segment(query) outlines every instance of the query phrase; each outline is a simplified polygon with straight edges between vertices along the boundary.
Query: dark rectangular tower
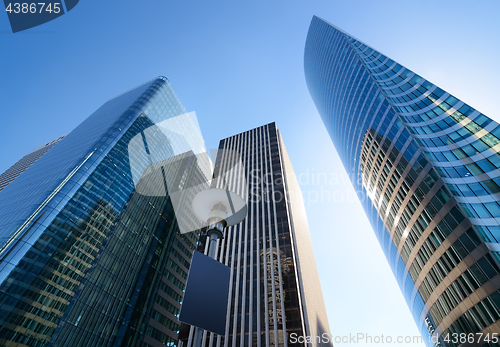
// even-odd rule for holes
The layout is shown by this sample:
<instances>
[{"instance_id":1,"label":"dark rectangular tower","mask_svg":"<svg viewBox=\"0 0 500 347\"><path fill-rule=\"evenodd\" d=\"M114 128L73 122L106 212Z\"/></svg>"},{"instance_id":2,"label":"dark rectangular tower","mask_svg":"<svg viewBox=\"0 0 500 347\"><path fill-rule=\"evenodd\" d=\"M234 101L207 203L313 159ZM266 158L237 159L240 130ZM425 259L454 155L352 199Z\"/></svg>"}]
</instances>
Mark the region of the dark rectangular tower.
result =
<instances>
[{"instance_id":1,"label":"dark rectangular tower","mask_svg":"<svg viewBox=\"0 0 500 347\"><path fill-rule=\"evenodd\" d=\"M245 179L236 174L226 173L224 182L217 182L237 193L246 191L248 196L248 214L244 221L234 226L226 228L224 238L218 241L216 259L230 267L231 272L225 337L205 332L203 336L207 347L256 346L304 346L304 336L317 337L330 332L301 192L280 133L275 123L271 123L221 140L215 170L226 172L232 162L228 152L236 152L241 157ZM183 346L192 346L194 330L193 326L186 334ZM315 338L313 346L332 346Z\"/></svg>"}]
</instances>

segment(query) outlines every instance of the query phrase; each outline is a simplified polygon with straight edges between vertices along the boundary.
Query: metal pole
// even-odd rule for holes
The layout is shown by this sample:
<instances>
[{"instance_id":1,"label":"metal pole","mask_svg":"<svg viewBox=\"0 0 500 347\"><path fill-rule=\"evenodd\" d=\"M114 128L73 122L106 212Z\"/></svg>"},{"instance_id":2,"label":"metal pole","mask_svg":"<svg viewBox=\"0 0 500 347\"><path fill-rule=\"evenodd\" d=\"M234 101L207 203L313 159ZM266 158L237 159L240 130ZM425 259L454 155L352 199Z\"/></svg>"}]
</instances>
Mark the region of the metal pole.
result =
<instances>
[{"instance_id":1,"label":"metal pole","mask_svg":"<svg viewBox=\"0 0 500 347\"><path fill-rule=\"evenodd\" d=\"M209 254L208 255L210 258L215 259L216 247L216 246L218 239L218 234L216 233L212 233L210 236Z\"/></svg>"}]
</instances>

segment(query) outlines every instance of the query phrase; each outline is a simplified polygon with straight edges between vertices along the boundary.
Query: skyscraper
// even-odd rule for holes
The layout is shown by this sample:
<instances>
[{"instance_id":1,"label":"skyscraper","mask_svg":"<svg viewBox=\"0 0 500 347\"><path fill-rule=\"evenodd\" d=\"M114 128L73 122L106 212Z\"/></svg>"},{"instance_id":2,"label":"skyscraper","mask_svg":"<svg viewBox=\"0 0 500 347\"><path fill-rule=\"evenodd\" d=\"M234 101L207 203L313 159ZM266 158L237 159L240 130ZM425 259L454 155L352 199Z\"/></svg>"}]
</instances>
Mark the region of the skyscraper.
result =
<instances>
[{"instance_id":1,"label":"skyscraper","mask_svg":"<svg viewBox=\"0 0 500 347\"><path fill-rule=\"evenodd\" d=\"M304 346L304 336L313 337L312 346L331 346L332 344L319 337L330 332L300 188L279 131L274 122L230 137L220 141L214 176L219 176L220 169L225 172L232 162L232 158L224 153L229 151L239 153L243 164L245 180L240 179L236 173L226 173L224 182L215 182L226 184L233 192L248 191L248 215L241 223L225 229L224 239L218 241L216 259L230 267L231 272L225 336L204 332L205 347L252 346ZM181 338L184 346L192 347L194 331L192 326Z\"/></svg>"},{"instance_id":2,"label":"skyscraper","mask_svg":"<svg viewBox=\"0 0 500 347\"><path fill-rule=\"evenodd\" d=\"M480 112L403 66L320 18L313 17L305 46L304 66L308 88L332 140L357 192L426 343L450 346L458 346L471 341L471 334L482 333L483 337L479 345L500 346L492 335L500 332L500 177L500 126ZM439 335L439 340L428 338ZM452 334L461 334L456 340Z\"/></svg>"},{"instance_id":3,"label":"skyscraper","mask_svg":"<svg viewBox=\"0 0 500 347\"><path fill-rule=\"evenodd\" d=\"M183 138L177 130L161 126L166 122L189 128L182 115L187 113L167 78L159 77L110 100L39 158L0 192L0 345L7 346L170 346L176 345L179 328L178 314L192 254L199 237L193 233L180 233L171 196L187 177L195 174L203 185L203 171L185 144L203 142L198 138ZM158 181L155 172L161 174L161 185L147 183ZM192 131L189 136L202 137ZM179 153L179 147L188 150Z\"/></svg>"},{"instance_id":4,"label":"skyscraper","mask_svg":"<svg viewBox=\"0 0 500 347\"><path fill-rule=\"evenodd\" d=\"M0 176L0 191L2 190L22 173L29 167L46 153L56 144L65 137L61 136L42 145L37 147L30 152L13 165L3 173Z\"/></svg>"}]
</instances>

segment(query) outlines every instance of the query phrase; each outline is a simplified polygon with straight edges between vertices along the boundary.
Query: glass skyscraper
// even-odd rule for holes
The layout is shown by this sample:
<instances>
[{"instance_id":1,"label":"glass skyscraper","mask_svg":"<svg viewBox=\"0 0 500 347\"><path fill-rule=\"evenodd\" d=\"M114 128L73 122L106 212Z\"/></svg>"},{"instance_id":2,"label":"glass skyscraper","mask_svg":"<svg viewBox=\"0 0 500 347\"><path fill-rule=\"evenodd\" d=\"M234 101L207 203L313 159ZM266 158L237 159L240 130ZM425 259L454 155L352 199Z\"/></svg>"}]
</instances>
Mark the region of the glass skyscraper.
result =
<instances>
[{"instance_id":1,"label":"glass skyscraper","mask_svg":"<svg viewBox=\"0 0 500 347\"><path fill-rule=\"evenodd\" d=\"M471 334L482 333L493 341L483 338L478 346L500 346L492 334L500 332L500 126L483 114L432 83L322 19L313 17L305 45L304 66L308 88L332 140L357 192L426 343L433 345L458 346L471 341ZM428 339L437 333L441 339Z\"/></svg>"},{"instance_id":2,"label":"glass skyscraper","mask_svg":"<svg viewBox=\"0 0 500 347\"><path fill-rule=\"evenodd\" d=\"M37 147L30 152L13 165L3 173L0 176L0 191L2 190L13 181L22 173L47 152L57 143L65 137L61 136L42 145Z\"/></svg>"},{"instance_id":3,"label":"glass skyscraper","mask_svg":"<svg viewBox=\"0 0 500 347\"><path fill-rule=\"evenodd\" d=\"M0 345L6 346L176 346L180 324L177 318L192 255L199 239L196 233L180 233L170 194L190 176L197 176L201 187L208 184L200 167L189 151L180 154L179 143L200 143L201 139L185 139L176 131L165 131L158 125L187 113L166 77L159 77L108 101L74 130L28 163L21 173L0 191ZM161 173L161 185L148 185L147 180L158 181L154 172ZM180 127L187 125L175 120ZM164 185L171 183L170 190Z\"/></svg>"},{"instance_id":4,"label":"glass skyscraper","mask_svg":"<svg viewBox=\"0 0 500 347\"><path fill-rule=\"evenodd\" d=\"M214 188L226 188L239 194L248 196L248 215L241 223L225 229L224 238L218 241L216 259L230 267L230 283L225 336L204 331L202 346L209 347L263 346L332 346L329 326L300 188L280 133L275 122L220 140L214 175L218 177L220 172L225 172L224 179L216 181ZM189 327L180 337L184 347L193 347L194 327ZM226 153L236 153L241 160L245 179L240 179L241 171L228 169L235 161L234 156ZM313 338L310 344L304 342L306 336Z\"/></svg>"}]
</instances>

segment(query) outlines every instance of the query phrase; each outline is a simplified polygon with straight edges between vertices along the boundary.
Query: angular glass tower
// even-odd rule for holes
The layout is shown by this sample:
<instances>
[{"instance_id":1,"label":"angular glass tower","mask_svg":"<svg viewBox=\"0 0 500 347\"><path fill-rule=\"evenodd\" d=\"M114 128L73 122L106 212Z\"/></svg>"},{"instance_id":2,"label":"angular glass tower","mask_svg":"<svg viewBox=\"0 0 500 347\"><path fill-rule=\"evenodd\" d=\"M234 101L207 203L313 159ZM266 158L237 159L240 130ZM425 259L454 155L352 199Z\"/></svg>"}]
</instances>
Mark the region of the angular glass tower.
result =
<instances>
[{"instance_id":1,"label":"angular glass tower","mask_svg":"<svg viewBox=\"0 0 500 347\"><path fill-rule=\"evenodd\" d=\"M13 181L22 173L52 148L56 144L64 138L64 136L61 136L55 139L35 148L29 153L22 158L3 173L0 176L0 191L2 190Z\"/></svg>"},{"instance_id":2,"label":"angular glass tower","mask_svg":"<svg viewBox=\"0 0 500 347\"><path fill-rule=\"evenodd\" d=\"M310 26L305 47L304 66L308 88L332 140L357 192L426 343L434 345L428 335L439 333L438 345L461 346L465 340L455 339L451 334L472 334L480 332L486 335L500 332L500 132L500 125L430 82L322 19L314 17ZM479 345L500 346L495 340L489 342L483 338Z\"/></svg>"},{"instance_id":3,"label":"angular glass tower","mask_svg":"<svg viewBox=\"0 0 500 347\"><path fill-rule=\"evenodd\" d=\"M215 177L219 176L219 170L226 173L224 182L218 181L215 188L220 188L219 184L229 184L229 190L239 193L243 191L248 191L248 215L241 223L225 229L224 238L218 241L216 259L230 267L230 283L225 337L208 332L203 335L206 347L267 346L304 346L303 336L314 336L311 346L333 346L329 342L317 340L325 333L330 334L329 326L300 188L280 133L275 123L271 123L221 140L215 167ZM224 153L234 152L241 156L245 180L239 178L239 171L227 170L234 162L234 157ZM193 347L194 326L180 336L184 347Z\"/></svg>"},{"instance_id":4,"label":"angular glass tower","mask_svg":"<svg viewBox=\"0 0 500 347\"><path fill-rule=\"evenodd\" d=\"M151 177L152 166L163 175L163 180L179 185L180 179L201 172L195 161L189 160L189 154L179 154L175 148L182 139L163 131L159 124L186 113L167 78L159 77L110 100L34 162L0 192L0 327L0 345L5 346L140 346L176 345L179 328L178 314L192 254L199 237L193 233L180 234L167 188L159 187L160 194L145 194L136 189Z\"/></svg>"}]
</instances>

